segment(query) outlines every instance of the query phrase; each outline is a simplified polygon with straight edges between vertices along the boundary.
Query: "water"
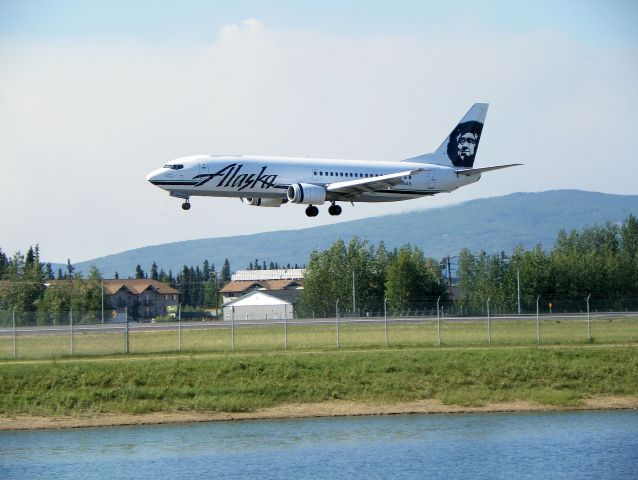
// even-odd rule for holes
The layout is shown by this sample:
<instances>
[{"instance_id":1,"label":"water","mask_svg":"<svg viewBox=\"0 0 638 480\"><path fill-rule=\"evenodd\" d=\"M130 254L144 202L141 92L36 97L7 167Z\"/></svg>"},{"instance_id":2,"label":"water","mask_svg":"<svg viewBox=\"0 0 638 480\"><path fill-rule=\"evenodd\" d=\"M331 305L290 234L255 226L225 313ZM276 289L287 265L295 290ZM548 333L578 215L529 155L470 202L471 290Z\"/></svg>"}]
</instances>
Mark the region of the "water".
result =
<instances>
[{"instance_id":1,"label":"water","mask_svg":"<svg viewBox=\"0 0 638 480\"><path fill-rule=\"evenodd\" d=\"M124 478L149 479L251 478L268 479L290 478L334 479L363 478L368 479L475 478L638 479L638 412L634 411L557 413L433 415L229 422L177 425L74 429L0 433L0 478L5 479L80 479Z\"/></svg>"}]
</instances>

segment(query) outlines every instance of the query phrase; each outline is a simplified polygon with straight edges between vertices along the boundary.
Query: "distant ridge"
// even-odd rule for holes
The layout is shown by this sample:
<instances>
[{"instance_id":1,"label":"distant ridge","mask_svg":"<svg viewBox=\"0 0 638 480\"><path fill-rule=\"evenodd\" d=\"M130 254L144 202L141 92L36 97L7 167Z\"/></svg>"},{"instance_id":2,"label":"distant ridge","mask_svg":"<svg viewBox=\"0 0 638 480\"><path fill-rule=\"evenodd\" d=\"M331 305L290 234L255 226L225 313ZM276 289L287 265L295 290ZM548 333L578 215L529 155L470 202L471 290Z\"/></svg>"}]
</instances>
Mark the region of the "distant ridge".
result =
<instances>
[{"instance_id":1,"label":"distant ridge","mask_svg":"<svg viewBox=\"0 0 638 480\"><path fill-rule=\"evenodd\" d=\"M448 254L456 255L465 246L473 251L485 250L490 253L503 251L510 252L519 244L529 249L539 243L545 248L551 248L560 229L569 230L591 226L622 222L631 212L638 217L638 195L617 195L575 190L556 190L536 193L516 193L504 196L472 200L456 205L363 219L323 226L287 231L185 241L143 247L74 264L77 270L86 272L90 265L96 265L106 278L112 278L116 270L123 279L132 274L138 263L147 273L153 261L165 270L179 271L183 265L197 266L207 259L220 270L224 259L228 257L232 270L245 269L253 260L304 265L312 250L326 248L339 238L347 241L355 235L376 245L383 241L389 249L408 243L421 248L428 257L440 258Z\"/></svg>"}]
</instances>

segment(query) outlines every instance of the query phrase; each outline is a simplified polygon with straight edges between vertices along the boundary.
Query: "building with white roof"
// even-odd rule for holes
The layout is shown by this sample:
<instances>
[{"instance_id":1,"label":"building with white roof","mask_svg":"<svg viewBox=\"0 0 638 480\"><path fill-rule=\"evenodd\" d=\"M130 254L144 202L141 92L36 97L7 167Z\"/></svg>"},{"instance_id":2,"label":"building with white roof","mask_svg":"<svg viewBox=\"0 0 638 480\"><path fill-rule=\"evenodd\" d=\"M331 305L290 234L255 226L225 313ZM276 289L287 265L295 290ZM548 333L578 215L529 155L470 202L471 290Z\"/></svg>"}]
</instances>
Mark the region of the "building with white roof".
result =
<instances>
[{"instance_id":1,"label":"building with white roof","mask_svg":"<svg viewBox=\"0 0 638 480\"><path fill-rule=\"evenodd\" d=\"M231 300L223 305L223 315L224 321L234 321L269 320L274 320L293 319L293 307L292 303L281 299L260 291L255 291L236 299Z\"/></svg>"}]
</instances>

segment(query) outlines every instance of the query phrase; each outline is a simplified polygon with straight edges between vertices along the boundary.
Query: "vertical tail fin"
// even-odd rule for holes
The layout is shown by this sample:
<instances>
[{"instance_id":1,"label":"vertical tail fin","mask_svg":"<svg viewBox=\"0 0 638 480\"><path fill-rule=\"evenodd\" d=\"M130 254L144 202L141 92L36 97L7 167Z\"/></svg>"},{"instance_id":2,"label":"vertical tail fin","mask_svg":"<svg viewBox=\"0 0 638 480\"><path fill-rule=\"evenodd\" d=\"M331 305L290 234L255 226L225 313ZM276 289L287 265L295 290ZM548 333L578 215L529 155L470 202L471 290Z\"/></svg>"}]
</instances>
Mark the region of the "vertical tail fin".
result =
<instances>
[{"instance_id":1,"label":"vertical tail fin","mask_svg":"<svg viewBox=\"0 0 638 480\"><path fill-rule=\"evenodd\" d=\"M476 103L470 109L452 131L449 135L435 152L408 159L404 161L432 163L442 165L469 168L473 166L481 136L489 104L483 103Z\"/></svg>"}]
</instances>

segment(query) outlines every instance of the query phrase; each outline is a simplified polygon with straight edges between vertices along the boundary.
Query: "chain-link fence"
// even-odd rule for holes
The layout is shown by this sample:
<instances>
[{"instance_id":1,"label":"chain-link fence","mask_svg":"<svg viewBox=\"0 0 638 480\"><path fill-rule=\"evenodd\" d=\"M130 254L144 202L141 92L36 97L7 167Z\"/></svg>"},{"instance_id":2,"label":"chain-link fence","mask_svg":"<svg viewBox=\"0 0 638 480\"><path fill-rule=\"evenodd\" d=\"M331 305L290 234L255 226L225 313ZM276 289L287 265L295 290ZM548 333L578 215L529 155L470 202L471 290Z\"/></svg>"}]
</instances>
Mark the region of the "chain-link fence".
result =
<instances>
[{"instance_id":1,"label":"chain-link fence","mask_svg":"<svg viewBox=\"0 0 638 480\"><path fill-rule=\"evenodd\" d=\"M376 348L391 346L461 346L607 343L638 343L638 313L630 311L609 311L611 303L599 298L595 303L589 298L551 298L536 296L533 310L503 312L493 306L490 297L479 314L468 315L462 304L441 302L440 298L413 304L409 308L390 310L385 304L363 312L344 312L336 304L331 316L317 318L241 319L232 317L217 321L133 322L126 314L105 316L100 312L63 312L56 315L0 309L0 358L46 358L83 355L88 356L193 351L220 352L291 349Z\"/></svg>"}]
</instances>

